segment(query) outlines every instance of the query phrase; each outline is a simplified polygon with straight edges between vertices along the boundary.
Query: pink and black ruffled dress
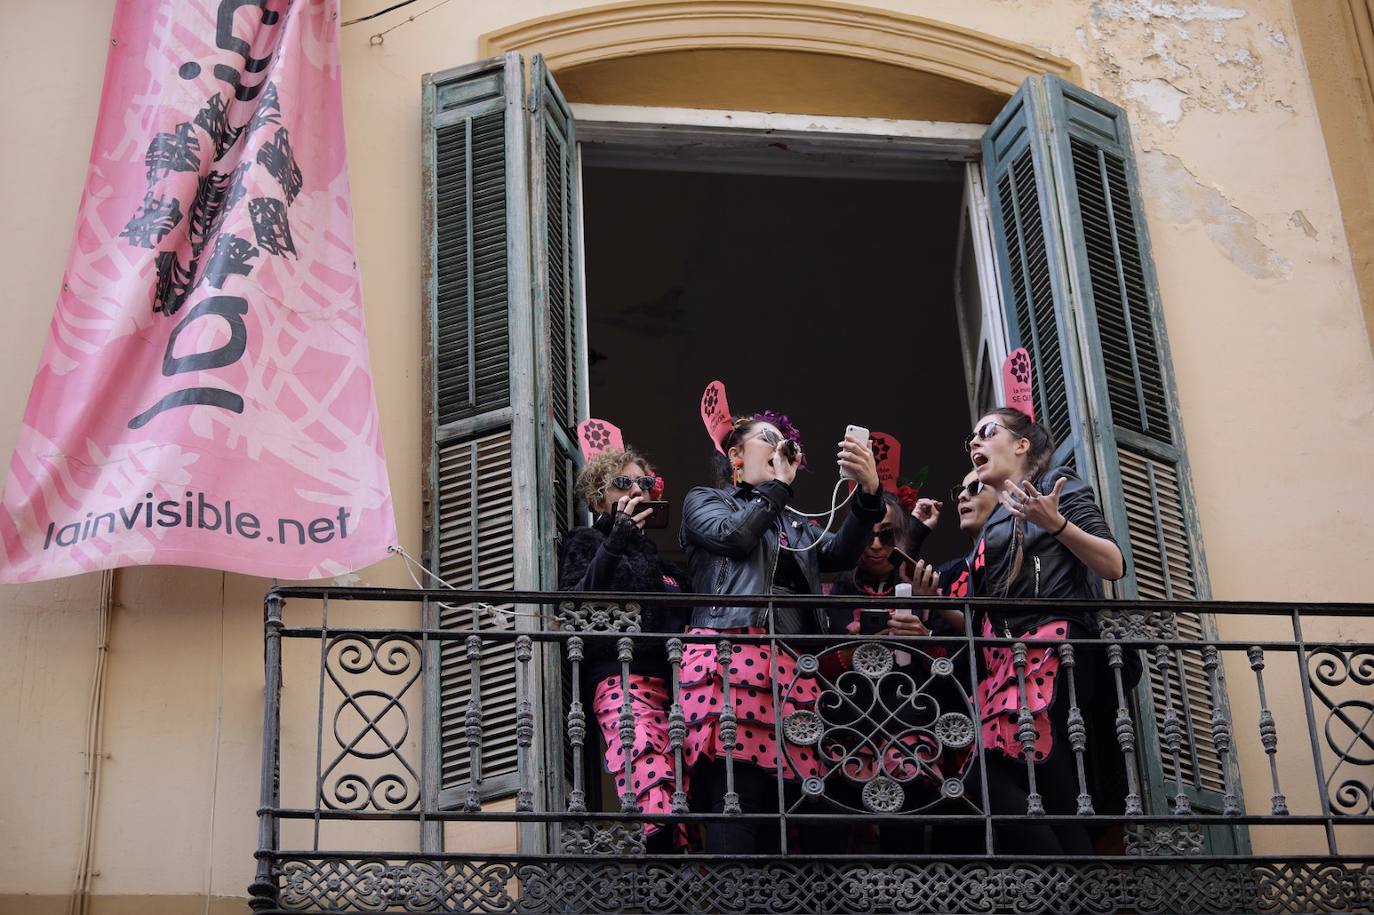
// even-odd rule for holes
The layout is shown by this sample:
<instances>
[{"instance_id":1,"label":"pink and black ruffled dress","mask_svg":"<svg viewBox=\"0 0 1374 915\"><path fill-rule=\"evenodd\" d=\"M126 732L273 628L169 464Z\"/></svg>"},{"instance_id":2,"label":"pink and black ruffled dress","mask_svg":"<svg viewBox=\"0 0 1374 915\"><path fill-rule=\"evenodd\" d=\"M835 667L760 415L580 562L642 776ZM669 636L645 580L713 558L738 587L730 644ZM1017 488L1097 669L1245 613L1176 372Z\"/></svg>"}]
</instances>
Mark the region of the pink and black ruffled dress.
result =
<instances>
[{"instance_id":1,"label":"pink and black ruffled dress","mask_svg":"<svg viewBox=\"0 0 1374 915\"><path fill-rule=\"evenodd\" d=\"M986 672L978 687L983 746L988 750L997 750L1014 759L1024 759L1024 750L1017 735L1020 700L1012 646L984 646L983 653ZM1053 745L1052 725L1049 712L1054 700L1059 670L1059 656L1054 646L1032 647L1028 645L1026 670L1024 676L1026 701L1036 732L1032 758L1038 763L1048 757ZM1017 637L1028 639L1064 639L1068 625L1065 620L1053 620ZM985 617L981 634L985 637L998 637L989 618Z\"/></svg>"},{"instance_id":2,"label":"pink and black ruffled dress","mask_svg":"<svg viewBox=\"0 0 1374 915\"><path fill-rule=\"evenodd\" d=\"M1017 734L1021 701L1011 644L982 647L984 673L978 684L978 704L980 711L982 743L986 751L999 751L1011 759L1024 760L1025 752ZM1028 645L1026 669L1024 675L1026 707L1031 715L1036 734L1032 752L1034 761L1039 762L1047 758L1053 747L1053 727L1050 717L1059 671L1059 655L1055 646L1035 647ZM1061 619L1046 622L1028 632L1013 632L1012 636L1029 640L1066 638L1069 622ZM986 570L985 542L980 538L975 551L971 567L974 577ZM997 632L990 617L984 615L981 636L989 638L1006 637L1006 632ZM967 581L963 581L963 590L967 593Z\"/></svg>"},{"instance_id":3,"label":"pink and black ruffled dress","mask_svg":"<svg viewBox=\"0 0 1374 915\"><path fill-rule=\"evenodd\" d=\"M812 748L791 745L779 756L776 735L777 713L773 697L772 650L766 643L733 643L729 665L722 664L716 641L686 643L680 682L683 708L687 724L685 755L690 764L725 759L727 747L720 730L721 713L726 707L725 687L727 680L736 721L735 761L774 771L781 765L784 778L795 780L820 774ZM796 710L813 707L819 692L815 679L797 674L795 660L785 648L777 653L777 682L785 716ZM767 630L758 627L722 630L692 627L688 634L717 636L722 640L738 634L767 635Z\"/></svg>"}]
</instances>

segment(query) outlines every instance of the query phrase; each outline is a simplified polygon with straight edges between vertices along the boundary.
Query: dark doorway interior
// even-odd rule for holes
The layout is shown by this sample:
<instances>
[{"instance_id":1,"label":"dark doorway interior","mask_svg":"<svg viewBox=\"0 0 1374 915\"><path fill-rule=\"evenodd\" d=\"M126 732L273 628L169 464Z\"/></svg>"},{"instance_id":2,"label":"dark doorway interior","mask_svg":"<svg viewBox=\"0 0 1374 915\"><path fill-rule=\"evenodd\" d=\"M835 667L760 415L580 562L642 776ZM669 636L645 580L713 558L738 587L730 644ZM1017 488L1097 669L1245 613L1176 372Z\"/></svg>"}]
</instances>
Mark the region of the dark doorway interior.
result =
<instances>
[{"instance_id":1,"label":"dark doorway interior","mask_svg":"<svg viewBox=\"0 0 1374 915\"><path fill-rule=\"evenodd\" d=\"M859 180L592 167L583 173L591 413L620 425L627 442L647 452L665 479L674 520L658 539L662 549L675 555L681 500L690 487L708 483L710 446L698 416L699 397L710 379L723 380L736 414L768 408L787 413L802 432L811 467L799 476L796 507L807 512L825 509L836 478L833 446L850 423L894 434L903 444L902 476L930 468L923 494L943 499L969 466L960 442L970 426L967 389L957 327L953 280L962 185L956 180L933 182ZM922 553L940 561L966 549L950 510Z\"/></svg>"}]
</instances>

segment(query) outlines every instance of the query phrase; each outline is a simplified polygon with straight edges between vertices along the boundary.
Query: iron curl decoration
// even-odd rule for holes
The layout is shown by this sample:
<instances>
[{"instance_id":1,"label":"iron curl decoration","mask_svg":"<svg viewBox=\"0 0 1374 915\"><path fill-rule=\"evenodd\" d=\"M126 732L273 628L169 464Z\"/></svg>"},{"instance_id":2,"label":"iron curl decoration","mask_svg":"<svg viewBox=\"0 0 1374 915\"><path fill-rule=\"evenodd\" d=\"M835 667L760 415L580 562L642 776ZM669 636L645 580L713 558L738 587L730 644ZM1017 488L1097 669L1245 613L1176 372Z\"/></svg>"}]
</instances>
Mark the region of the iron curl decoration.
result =
<instances>
[{"instance_id":1,"label":"iron curl decoration","mask_svg":"<svg viewBox=\"0 0 1374 915\"><path fill-rule=\"evenodd\" d=\"M1337 761L1326 780L1326 788L1333 811L1352 817L1374 816L1374 703L1363 688L1356 696L1338 697L1334 691L1355 687L1364 688L1374 685L1374 652L1363 650L1347 652L1328 645L1313 650L1309 658L1313 693L1327 710L1321 733Z\"/></svg>"},{"instance_id":2,"label":"iron curl decoration","mask_svg":"<svg viewBox=\"0 0 1374 915\"><path fill-rule=\"evenodd\" d=\"M950 783L962 784L973 766L974 709L961 678L952 675L952 659L902 643L902 652L910 658L899 663L893 649L877 640L846 641L797 659L798 678L783 686L783 750L797 765L801 748L812 748L823 772L807 795L823 795L836 806L862 813L913 813L965 795Z\"/></svg>"},{"instance_id":3,"label":"iron curl decoration","mask_svg":"<svg viewBox=\"0 0 1374 915\"><path fill-rule=\"evenodd\" d=\"M597 601L565 600L560 603L557 616L560 626L575 632L636 633L641 632L641 606L635 602L624 603Z\"/></svg>"},{"instance_id":4,"label":"iron curl decoration","mask_svg":"<svg viewBox=\"0 0 1374 915\"><path fill-rule=\"evenodd\" d=\"M317 775L317 803L330 810L395 812L414 809L418 805L420 777L403 750L412 733L410 714L402 700L422 676L423 656L419 643L409 636L393 634L377 638L346 632L333 636L326 645L323 674L338 692L331 711L331 732L337 751ZM366 687L355 681L365 676ZM366 771L378 767L384 771Z\"/></svg>"}]
</instances>

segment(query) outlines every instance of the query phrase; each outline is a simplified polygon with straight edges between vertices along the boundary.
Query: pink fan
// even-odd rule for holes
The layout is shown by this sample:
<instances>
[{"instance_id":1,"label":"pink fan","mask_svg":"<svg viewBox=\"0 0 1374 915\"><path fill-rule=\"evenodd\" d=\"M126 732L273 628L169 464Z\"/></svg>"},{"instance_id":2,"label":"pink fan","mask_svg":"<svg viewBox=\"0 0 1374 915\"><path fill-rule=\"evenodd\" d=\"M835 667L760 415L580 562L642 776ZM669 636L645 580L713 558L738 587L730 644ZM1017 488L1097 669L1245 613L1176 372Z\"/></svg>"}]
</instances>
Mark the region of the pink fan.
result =
<instances>
[{"instance_id":1,"label":"pink fan","mask_svg":"<svg viewBox=\"0 0 1374 915\"><path fill-rule=\"evenodd\" d=\"M624 448L623 437L620 429L610 422L594 418L589 418L579 423L577 428L579 447L585 459L590 460L608 449L620 450Z\"/></svg>"},{"instance_id":2,"label":"pink fan","mask_svg":"<svg viewBox=\"0 0 1374 915\"><path fill-rule=\"evenodd\" d=\"M724 454L722 443L733 428L733 421L728 405L724 383L715 379L707 385L702 396L700 407L700 415L707 431L717 451Z\"/></svg>"},{"instance_id":3,"label":"pink fan","mask_svg":"<svg viewBox=\"0 0 1374 915\"><path fill-rule=\"evenodd\" d=\"M1003 363L1003 380L1006 402L1006 406L1022 412L1031 420L1035 420L1032 387L1032 372L1030 356L1025 348L1021 347L1011 352Z\"/></svg>"}]
</instances>

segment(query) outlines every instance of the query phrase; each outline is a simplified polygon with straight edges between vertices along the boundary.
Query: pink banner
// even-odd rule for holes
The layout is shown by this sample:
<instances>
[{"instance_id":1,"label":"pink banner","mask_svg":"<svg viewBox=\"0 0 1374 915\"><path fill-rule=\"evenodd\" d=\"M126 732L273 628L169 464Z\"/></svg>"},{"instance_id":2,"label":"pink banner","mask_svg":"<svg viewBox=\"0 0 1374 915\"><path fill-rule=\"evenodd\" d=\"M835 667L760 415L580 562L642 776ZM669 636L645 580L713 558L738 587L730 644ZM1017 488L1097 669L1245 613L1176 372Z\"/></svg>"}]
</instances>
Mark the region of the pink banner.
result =
<instances>
[{"instance_id":1,"label":"pink banner","mask_svg":"<svg viewBox=\"0 0 1374 915\"><path fill-rule=\"evenodd\" d=\"M338 0L120 0L116 10L89 169L55 315L19 433L0 512L1 581L28 581L134 564L189 565L291 579L338 575L383 559L396 534L368 357L354 244L340 95Z\"/></svg>"}]
</instances>

